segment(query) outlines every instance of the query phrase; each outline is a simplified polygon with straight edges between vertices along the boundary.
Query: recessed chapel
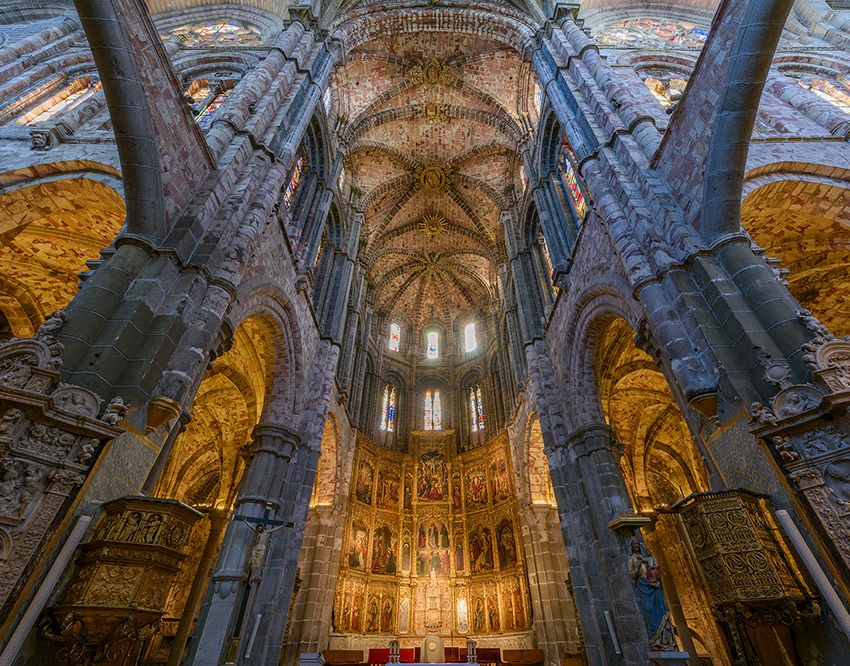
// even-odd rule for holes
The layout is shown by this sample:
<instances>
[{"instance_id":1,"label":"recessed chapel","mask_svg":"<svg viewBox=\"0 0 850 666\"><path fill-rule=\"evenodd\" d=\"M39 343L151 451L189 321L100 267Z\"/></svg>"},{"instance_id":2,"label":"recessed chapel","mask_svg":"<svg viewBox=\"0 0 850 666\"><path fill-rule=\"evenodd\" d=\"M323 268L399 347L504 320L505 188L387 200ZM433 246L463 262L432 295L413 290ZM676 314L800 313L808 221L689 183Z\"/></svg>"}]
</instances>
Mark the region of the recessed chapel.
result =
<instances>
[{"instance_id":1,"label":"recessed chapel","mask_svg":"<svg viewBox=\"0 0 850 666\"><path fill-rule=\"evenodd\" d=\"M0 5L0 666L382 666L401 663L508 666L841 666L850 657L850 1L832 0L5 0Z\"/></svg>"}]
</instances>

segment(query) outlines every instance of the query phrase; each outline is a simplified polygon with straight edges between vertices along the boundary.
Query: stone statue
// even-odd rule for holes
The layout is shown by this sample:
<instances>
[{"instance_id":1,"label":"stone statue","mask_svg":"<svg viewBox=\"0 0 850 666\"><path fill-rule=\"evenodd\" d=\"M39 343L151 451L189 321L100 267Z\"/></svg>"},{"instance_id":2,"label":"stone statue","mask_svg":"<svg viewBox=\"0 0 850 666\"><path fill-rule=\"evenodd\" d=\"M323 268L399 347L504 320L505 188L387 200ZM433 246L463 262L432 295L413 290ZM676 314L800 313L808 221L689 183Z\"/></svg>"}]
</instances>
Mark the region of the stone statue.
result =
<instances>
[{"instance_id":1,"label":"stone statue","mask_svg":"<svg viewBox=\"0 0 850 666\"><path fill-rule=\"evenodd\" d=\"M651 650L666 651L674 651L678 649L676 644L674 631L664 596L660 576L660 569L655 559L650 555L643 555L640 543L634 539L631 543L631 555L628 565L628 573L635 586L636 596L642 612L649 637L649 646Z\"/></svg>"}]
</instances>

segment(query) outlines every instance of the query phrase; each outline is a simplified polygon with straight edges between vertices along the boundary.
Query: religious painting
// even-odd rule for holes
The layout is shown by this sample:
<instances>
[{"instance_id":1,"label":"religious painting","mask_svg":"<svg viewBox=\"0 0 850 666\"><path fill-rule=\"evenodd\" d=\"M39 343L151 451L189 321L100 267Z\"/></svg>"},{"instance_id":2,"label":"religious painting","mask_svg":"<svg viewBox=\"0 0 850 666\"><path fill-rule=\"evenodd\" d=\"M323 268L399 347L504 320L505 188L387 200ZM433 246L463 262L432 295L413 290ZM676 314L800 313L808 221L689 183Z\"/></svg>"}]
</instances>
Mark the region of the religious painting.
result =
<instances>
[{"instance_id":1,"label":"religious painting","mask_svg":"<svg viewBox=\"0 0 850 666\"><path fill-rule=\"evenodd\" d=\"M402 547L402 571L406 573L410 571L411 554L411 550L409 542L405 542Z\"/></svg>"},{"instance_id":2,"label":"religious painting","mask_svg":"<svg viewBox=\"0 0 850 666\"><path fill-rule=\"evenodd\" d=\"M462 535L458 532L455 536L455 565L458 572L464 571L465 567L465 561L463 543Z\"/></svg>"},{"instance_id":3,"label":"religious painting","mask_svg":"<svg viewBox=\"0 0 850 666\"><path fill-rule=\"evenodd\" d=\"M396 573L396 540L390 527L383 526L376 529L374 534L373 541L371 567L372 573L379 574L392 574Z\"/></svg>"},{"instance_id":4,"label":"religious painting","mask_svg":"<svg viewBox=\"0 0 850 666\"><path fill-rule=\"evenodd\" d=\"M491 496L494 502L504 501L510 498L510 489L507 462L503 457L492 463L489 468L491 491Z\"/></svg>"},{"instance_id":5,"label":"religious painting","mask_svg":"<svg viewBox=\"0 0 850 666\"><path fill-rule=\"evenodd\" d=\"M351 615L351 632L356 633L361 631L361 599L358 595L354 600Z\"/></svg>"},{"instance_id":6,"label":"religious painting","mask_svg":"<svg viewBox=\"0 0 850 666\"><path fill-rule=\"evenodd\" d=\"M499 565L502 570L515 565L517 561L517 553L513 527L511 520L506 518L500 522L497 528L497 546L499 558Z\"/></svg>"},{"instance_id":7,"label":"religious painting","mask_svg":"<svg viewBox=\"0 0 850 666\"><path fill-rule=\"evenodd\" d=\"M449 549L449 534L445 523L438 521L420 524L417 536L417 547L418 551L417 566L417 574L421 576L433 571L438 575L446 575L450 574Z\"/></svg>"},{"instance_id":8,"label":"religious painting","mask_svg":"<svg viewBox=\"0 0 850 666\"><path fill-rule=\"evenodd\" d=\"M380 615L378 603L378 599L376 597L372 597L369 602L366 614L366 618L365 633L377 633L380 626Z\"/></svg>"},{"instance_id":9,"label":"religious painting","mask_svg":"<svg viewBox=\"0 0 850 666\"><path fill-rule=\"evenodd\" d=\"M473 601L472 634L480 634L486 632L486 619L483 599L479 597Z\"/></svg>"},{"instance_id":10,"label":"religious painting","mask_svg":"<svg viewBox=\"0 0 850 666\"><path fill-rule=\"evenodd\" d=\"M419 500L442 501L447 499L448 491L447 469L445 457L440 452L432 451L422 455L420 460L418 490L418 496Z\"/></svg>"},{"instance_id":11,"label":"religious painting","mask_svg":"<svg viewBox=\"0 0 850 666\"><path fill-rule=\"evenodd\" d=\"M455 475L452 480L452 504L453 508L456 512L462 511L462 497L460 483L460 477L457 475Z\"/></svg>"},{"instance_id":12,"label":"religious painting","mask_svg":"<svg viewBox=\"0 0 850 666\"><path fill-rule=\"evenodd\" d=\"M372 500L372 494L374 478L374 469L371 463L364 461L360 461L355 487L355 495L358 500L367 504L371 504Z\"/></svg>"},{"instance_id":13,"label":"religious painting","mask_svg":"<svg viewBox=\"0 0 850 666\"><path fill-rule=\"evenodd\" d=\"M399 628L398 626L399 633L408 633L410 626L410 598L403 598L400 604L399 621Z\"/></svg>"},{"instance_id":14,"label":"religious painting","mask_svg":"<svg viewBox=\"0 0 850 666\"><path fill-rule=\"evenodd\" d=\"M487 486L485 474L478 470L467 473L466 478L467 481L466 486L467 491L466 494L467 506L469 510L485 507L487 504Z\"/></svg>"},{"instance_id":15,"label":"religious painting","mask_svg":"<svg viewBox=\"0 0 850 666\"><path fill-rule=\"evenodd\" d=\"M376 507L387 509L398 509L399 503L399 499L400 479L398 474L386 469L380 469L378 475L376 502Z\"/></svg>"},{"instance_id":16,"label":"religious painting","mask_svg":"<svg viewBox=\"0 0 850 666\"><path fill-rule=\"evenodd\" d=\"M467 633L469 629L468 612L467 602L466 599L458 599L456 604L457 622L457 628L460 633Z\"/></svg>"},{"instance_id":17,"label":"religious painting","mask_svg":"<svg viewBox=\"0 0 850 666\"><path fill-rule=\"evenodd\" d=\"M348 557L348 563L350 567L365 570L366 568L369 533L368 527L356 522L352 524Z\"/></svg>"},{"instance_id":18,"label":"religious painting","mask_svg":"<svg viewBox=\"0 0 850 666\"><path fill-rule=\"evenodd\" d=\"M501 629L498 604L495 597L488 597L487 603L489 628L491 632L499 632Z\"/></svg>"},{"instance_id":19,"label":"religious painting","mask_svg":"<svg viewBox=\"0 0 850 666\"><path fill-rule=\"evenodd\" d=\"M392 622L393 612L392 605L389 599L385 599L382 606L380 622L380 629L382 633L390 633L392 630Z\"/></svg>"},{"instance_id":20,"label":"religious painting","mask_svg":"<svg viewBox=\"0 0 850 666\"><path fill-rule=\"evenodd\" d=\"M408 474L405 476L404 499L404 509L408 510L412 509L412 499L413 479L412 475Z\"/></svg>"},{"instance_id":21,"label":"religious painting","mask_svg":"<svg viewBox=\"0 0 850 666\"><path fill-rule=\"evenodd\" d=\"M490 529L486 527L478 527L469 532L469 550L471 573L475 574L494 571L494 564L493 541Z\"/></svg>"}]
</instances>

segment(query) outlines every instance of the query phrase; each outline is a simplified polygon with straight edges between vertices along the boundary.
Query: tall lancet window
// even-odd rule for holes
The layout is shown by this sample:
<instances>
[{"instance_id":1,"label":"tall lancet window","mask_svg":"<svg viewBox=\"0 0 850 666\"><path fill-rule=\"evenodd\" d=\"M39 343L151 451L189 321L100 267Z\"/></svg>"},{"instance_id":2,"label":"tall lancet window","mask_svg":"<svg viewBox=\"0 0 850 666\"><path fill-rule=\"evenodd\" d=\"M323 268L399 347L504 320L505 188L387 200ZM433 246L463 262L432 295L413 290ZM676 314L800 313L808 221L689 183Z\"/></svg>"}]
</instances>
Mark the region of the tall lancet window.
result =
<instances>
[{"instance_id":1,"label":"tall lancet window","mask_svg":"<svg viewBox=\"0 0 850 666\"><path fill-rule=\"evenodd\" d=\"M298 190L307 171L309 166L306 156L302 153L297 159L293 168L284 194L283 201L288 210L292 209Z\"/></svg>"},{"instance_id":2,"label":"tall lancet window","mask_svg":"<svg viewBox=\"0 0 850 666\"><path fill-rule=\"evenodd\" d=\"M477 340L475 323L468 323L464 329L465 351L468 353L476 350L478 345Z\"/></svg>"},{"instance_id":3,"label":"tall lancet window","mask_svg":"<svg viewBox=\"0 0 850 666\"><path fill-rule=\"evenodd\" d=\"M437 331L432 331L427 334L427 344L426 355L428 359L437 359L439 356L439 335Z\"/></svg>"},{"instance_id":4,"label":"tall lancet window","mask_svg":"<svg viewBox=\"0 0 850 666\"><path fill-rule=\"evenodd\" d=\"M442 419L441 398L439 389L428 389L425 393L424 416L424 431L442 431Z\"/></svg>"},{"instance_id":5,"label":"tall lancet window","mask_svg":"<svg viewBox=\"0 0 850 666\"><path fill-rule=\"evenodd\" d=\"M394 432L395 428L396 400L396 387L387 384L384 391L383 398L381 416L381 421L380 430L386 432Z\"/></svg>"},{"instance_id":6,"label":"tall lancet window","mask_svg":"<svg viewBox=\"0 0 850 666\"><path fill-rule=\"evenodd\" d=\"M588 206L582 190L574 163L575 157L566 139L563 139L559 161L559 167L562 184L568 195L572 206L577 216L582 220L588 211Z\"/></svg>"},{"instance_id":7,"label":"tall lancet window","mask_svg":"<svg viewBox=\"0 0 850 666\"><path fill-rule=\"evenodd\" d=\"M482 396L480 384L470 388L469 395L470 425L472 432L477 432L485 428L485 423Z\"/></svg>"},{"instance_id":8,"label":"tall lancet window","mask_svg":"<svg viewBox=\"0 0 850 666\"><path fill-rule=\"evenodd\" d=\"M400 352L400 339L401 329L400 325L396 324L392 324L390 327L389 346L389 350L395 352Z\"/></svg>"}]
</instances>

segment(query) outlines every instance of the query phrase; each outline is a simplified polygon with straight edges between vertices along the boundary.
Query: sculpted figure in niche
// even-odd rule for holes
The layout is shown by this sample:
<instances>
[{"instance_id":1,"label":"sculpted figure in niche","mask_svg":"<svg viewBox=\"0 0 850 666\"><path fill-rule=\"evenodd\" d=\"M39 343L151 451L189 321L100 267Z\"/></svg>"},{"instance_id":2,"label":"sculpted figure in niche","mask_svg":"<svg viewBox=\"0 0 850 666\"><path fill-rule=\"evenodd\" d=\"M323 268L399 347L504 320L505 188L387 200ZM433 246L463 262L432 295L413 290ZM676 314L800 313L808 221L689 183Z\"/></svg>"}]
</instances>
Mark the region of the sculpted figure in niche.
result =
<instances>
[{"instance_id":1,"label":"sculpted figure in niche","mask_svg":"<svg viewBox=\"0 0 850 666\"><path fill-rule=\"evenodd\" d=\"M404 509L409 510L412 508L412 487L413 483L411 475L407 475L404 490Z\"/></svg>"},{"instance_id":2,"label":"sculpted figure in niche","mask_svg":"<svg viewBox=\"0 0 850 666\"><path fill-rule=\"evenodd\" d=\"M677 649L673 628L661 585L660 570L655 559L651 556L643 554L640 543L634 539L631 543L631 555L628 565L629 576L634 583L637 599L642 612L649 637L650 649L662 651L673 651Z\"/></svg>"},{"instance_id":3,"label":"sculpted figure in niche","mask_svg":"<svg viewBox=\"0 0 850 666\"><path fill-rule=\"evenodd\" d=\"M850 505L850 459L844 459L832 463L825 468L824 473L824 479L826 484L841 504L845 505Z\"/></svg>"}]
</instances>

